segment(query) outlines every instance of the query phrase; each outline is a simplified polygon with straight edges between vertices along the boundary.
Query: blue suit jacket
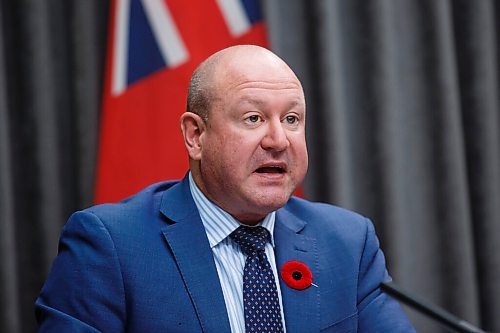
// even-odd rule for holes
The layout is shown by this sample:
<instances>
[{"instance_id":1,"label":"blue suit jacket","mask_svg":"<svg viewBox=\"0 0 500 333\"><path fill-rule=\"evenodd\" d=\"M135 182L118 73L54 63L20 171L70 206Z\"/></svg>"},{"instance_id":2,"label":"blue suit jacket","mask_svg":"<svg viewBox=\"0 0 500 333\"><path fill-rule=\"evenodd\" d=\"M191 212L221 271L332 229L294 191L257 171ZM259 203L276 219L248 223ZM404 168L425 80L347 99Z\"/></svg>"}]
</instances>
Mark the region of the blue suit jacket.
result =
<instances>
[{"instance_id":1,"label":"blue suit jacket","mask_svg":"<svg viewBox=\"0 0 500 333\"><path fill-rule=\"evenodd\" d=\"M191 195L186 177L182 182L166 182L153 185L136 195L120 203L96 206L73 214L63 229L58 254L47 280L36 303L36 315L42 332L231 332L224 300L213 257L204 228ZM275 251L278 270L289 260L302 261L312 270L314 285L302 291L291 289L280 279L287 332L410 332L414 331L397 303L381 292L378 285L389 278L371 221L354 213L326 204L313 203L293 197L285 207L277 211L275 230Z\"/></svg>"}]
</instances>

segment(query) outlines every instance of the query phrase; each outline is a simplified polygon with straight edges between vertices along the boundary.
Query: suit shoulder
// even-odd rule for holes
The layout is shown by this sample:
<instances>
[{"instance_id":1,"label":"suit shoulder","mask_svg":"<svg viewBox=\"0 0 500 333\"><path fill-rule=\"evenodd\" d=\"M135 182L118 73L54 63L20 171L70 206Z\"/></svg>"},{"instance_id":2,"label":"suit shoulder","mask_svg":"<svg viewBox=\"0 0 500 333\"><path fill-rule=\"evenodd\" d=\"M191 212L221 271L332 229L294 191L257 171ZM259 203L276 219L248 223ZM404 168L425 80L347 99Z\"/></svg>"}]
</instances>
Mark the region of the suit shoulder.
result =
<instances>
[{"instance_id":1,"label":"suit shoulder","mask_svg":"<svg viewBox=\"0 0 500 333\"><path fill-rule=\"evenodd\" d=\"M133 220L137 218L143 218L148 215L157 213L163 193L179 181L165 181L150 185L139 192L121 201L114 203L109 203L99 204L82 210L77 214L85 213L94 215L102 221L105 225L112 224L118 220L122 223L126 220Z\"/></svg>"},{"instance_id":2,"label":"suit shoulder","mask_svg":"<svg viewBox=\"0 0 500 333\"><path fill-rule=\"evenodd\" d=\"M368 235L374 231L372 222L364 216L355 212L334 205L317 202L313 202L298 198L292 197L284 208L288 212L304 222L306 226L303 231L306 234L328 242L332 239L336 239L340 243L350 244L356 247L363 248L365 242Z\"/></svg>"},{"instance_id":3,"label":"suit shoulder","mask_svg":"<svg viewBox=\"0 0 500 333\"><path fill-rule=\"evenodd\" d=\"M369 220L364 216L353 211L330 204L319 202L313 202L296 197L292 197L284 208L288 211L309 223L310 222L323 224L323 222L328 225L333 223L340 224L354 224L360 226L358 227L365 226Z\"/></svg>"}]
</instances>

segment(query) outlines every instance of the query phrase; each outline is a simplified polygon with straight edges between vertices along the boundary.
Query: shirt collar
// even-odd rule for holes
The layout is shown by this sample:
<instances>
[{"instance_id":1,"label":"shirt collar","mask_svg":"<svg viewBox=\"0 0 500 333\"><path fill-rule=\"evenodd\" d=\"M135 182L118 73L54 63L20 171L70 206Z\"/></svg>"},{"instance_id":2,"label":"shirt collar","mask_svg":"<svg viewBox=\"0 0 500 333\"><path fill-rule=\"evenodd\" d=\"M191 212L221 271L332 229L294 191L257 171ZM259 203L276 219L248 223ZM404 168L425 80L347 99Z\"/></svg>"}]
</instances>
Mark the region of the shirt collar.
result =
<instances>
[{"instance_id":1,"label":"shirt collar","mask_svg":"<svg viewBox=\"0 0 500 333\"><path fill-rule=\"evenodd\" d=\"M189 180L190 190L194 201L198 209L201 219L206 231L211 248L213 248L226 238L242 224L228 213L223 210L218 206L208 199L198 187L192 177L191 171L189 173ZM271 235L270 240L271 245L274 247L274 238L275 212L273 211L267 215L258 225L259 225L267 229Z\"/></svg>"}]
</instances>

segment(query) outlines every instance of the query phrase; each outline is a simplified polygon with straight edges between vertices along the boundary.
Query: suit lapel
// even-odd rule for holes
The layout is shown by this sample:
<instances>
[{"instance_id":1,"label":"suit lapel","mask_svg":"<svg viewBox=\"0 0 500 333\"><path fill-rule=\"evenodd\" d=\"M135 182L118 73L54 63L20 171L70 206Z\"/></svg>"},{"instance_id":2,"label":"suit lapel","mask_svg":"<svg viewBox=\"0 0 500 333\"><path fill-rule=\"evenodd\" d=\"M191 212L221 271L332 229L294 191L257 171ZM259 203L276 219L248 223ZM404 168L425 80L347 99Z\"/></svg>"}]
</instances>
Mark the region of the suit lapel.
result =
<instances>
[{"instance_id":1,"label":"suit lapel","mask_svg":"<svg viewBox=\"0 0 500 333\"><path fill-rule=\"evenodd\" d=\"M278 272L280 272L283 264L291 260L299 261L307 265L312 272L313 276L313 283L317 281L318 271L318 261L316 245L316 241L314 238L305 236L299 233L302 229L306 227L306 222L299 219L284 209L280 209L277 213L274 235L275 241L275 252ZM288 287L280 275L280 285L282 296L287 332L319 332L320 312L320 297L319 288L312 285L306 289L302 290L296 290Z\"/></svg>"},{"instance_id":2,"label":"suit lapel","mask_svg":"<svg viewBox=\"0 0 500 333\"><path fill-rule=\"evenodd\" d=\"M186 176L183 181L175 185L164 193L160 210L173 223L162 228L162 232L175 258L187 290L195 308L200 323L204 332L230 332L230 326L224 299L212 253L205 231L196 206L191 196L188 180Z\"/></svg>"}]
</instances>

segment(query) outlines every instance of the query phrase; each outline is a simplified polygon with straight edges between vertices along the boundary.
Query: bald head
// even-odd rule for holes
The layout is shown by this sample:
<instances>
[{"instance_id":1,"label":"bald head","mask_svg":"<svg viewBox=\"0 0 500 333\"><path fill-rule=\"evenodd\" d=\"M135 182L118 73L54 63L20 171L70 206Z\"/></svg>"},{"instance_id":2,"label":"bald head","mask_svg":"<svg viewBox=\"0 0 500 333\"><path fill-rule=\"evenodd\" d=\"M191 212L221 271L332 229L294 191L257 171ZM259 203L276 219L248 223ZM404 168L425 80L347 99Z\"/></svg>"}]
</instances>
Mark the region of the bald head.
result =
<instances>
[{"instance_id":1,"label":"bald head","mask_svg":"<svg viewBox=\"0 0 500 333\"><path fill-rule=\"evenodd\" d=\"M254 45L237 45L222 50L210 56L197 67L191 78L188 92L187 103L187 112L192 112L200 116L203 120L208 121L209 111L214 103L220 100L222 94L220 82L227 82L228 78L237 78L245 81L245 77L260 71L266 76L270 67L276 68L282 73L275 76L278 81L282 75L294 77L299 85L301 84L293 72L285 62L272 52L265 48ZM249 76L248 80L252 80Z\"/></svg>"}]
</instances>

